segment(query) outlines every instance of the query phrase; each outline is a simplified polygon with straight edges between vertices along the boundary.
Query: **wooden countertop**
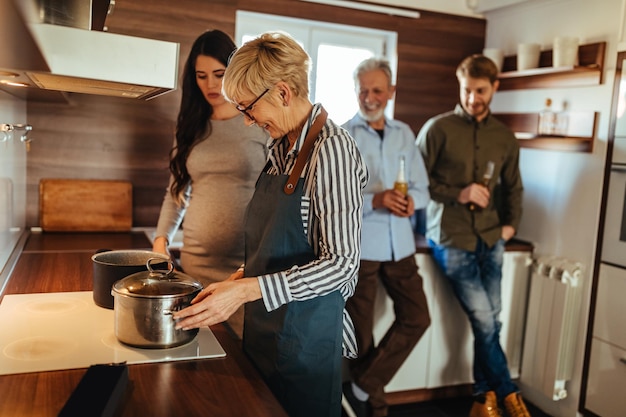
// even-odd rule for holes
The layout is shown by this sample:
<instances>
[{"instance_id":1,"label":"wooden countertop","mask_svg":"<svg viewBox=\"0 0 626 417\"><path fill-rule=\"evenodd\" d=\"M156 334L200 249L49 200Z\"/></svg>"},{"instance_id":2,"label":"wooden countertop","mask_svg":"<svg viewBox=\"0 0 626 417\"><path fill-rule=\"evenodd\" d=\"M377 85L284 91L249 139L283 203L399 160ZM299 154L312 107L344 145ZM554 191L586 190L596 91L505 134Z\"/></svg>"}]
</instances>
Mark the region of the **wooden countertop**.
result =
<instances>
[{"instance_id":1,"label":"wooden countertop","mask_svg":"<svg viewBox=\"0 0 626 417\"><path fill-rule=\"evenodd\" d=\"M224 358L148 364L129 365L130 387L116 417L147 416L153 417L234 416L283 417L287 416L242 351L240 341L234 339L223 325L215 325L211 329L228 355ZM91 257L97 249L151 249L151 244L142 233L34 233L30 235L7 284L4 294L19 294L45 292L92 291L92 264ZM45 417L57 415L87 370L77 369L0 376L0 416Z\"/></svg>"},{"instance_id":2,"label":"wooden countertop","mask_svg":"<svg viewBox=\"0 0 626 417\"><path fill-rule=\"evenodd\" d=\"M231 336L227 328L218 324L211 329L228 355L224 358L162 363L129 365L130 387L117 417L145 416L162 417L218 415L222 417L234 416L279 417L286 415L241 349L241 343ZM3 294L21 294L45 292L92 291L92 255L99 249L150 249L151 245L143 232L125 233L31 233L24 247ZM57 415L87 369L6 375L0 376L0 416L45 417ZM507 251L533 251L532 245L521 241L513 240L507 243ZM416 253L429 254L430 250L424 238L418 235L416 239Z\"/></svg>"}]
</instances>

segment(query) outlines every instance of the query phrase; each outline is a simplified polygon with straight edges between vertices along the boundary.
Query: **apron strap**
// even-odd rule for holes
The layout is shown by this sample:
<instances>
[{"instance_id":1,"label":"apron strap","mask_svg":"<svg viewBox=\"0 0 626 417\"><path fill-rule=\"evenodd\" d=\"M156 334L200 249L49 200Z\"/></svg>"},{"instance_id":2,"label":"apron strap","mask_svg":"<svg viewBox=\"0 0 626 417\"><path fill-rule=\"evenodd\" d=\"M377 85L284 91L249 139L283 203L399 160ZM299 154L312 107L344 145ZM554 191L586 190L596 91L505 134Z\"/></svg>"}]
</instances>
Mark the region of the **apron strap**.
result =
<instances>
[{"instance_id":1,"label":"apron strap","mask_svg":"<svg viewBox=\"0 0 626 417\"><path fill-rule=\"evenodd\" d=\"M295 190L295 185L298 181L301 173L307 161L312 149L313 145L327 118L327 111L322 107L320 113L308 132L302 147L299 153L294 167L284 187L284 192L290 196Z\"/></svg>"}]
</instances>

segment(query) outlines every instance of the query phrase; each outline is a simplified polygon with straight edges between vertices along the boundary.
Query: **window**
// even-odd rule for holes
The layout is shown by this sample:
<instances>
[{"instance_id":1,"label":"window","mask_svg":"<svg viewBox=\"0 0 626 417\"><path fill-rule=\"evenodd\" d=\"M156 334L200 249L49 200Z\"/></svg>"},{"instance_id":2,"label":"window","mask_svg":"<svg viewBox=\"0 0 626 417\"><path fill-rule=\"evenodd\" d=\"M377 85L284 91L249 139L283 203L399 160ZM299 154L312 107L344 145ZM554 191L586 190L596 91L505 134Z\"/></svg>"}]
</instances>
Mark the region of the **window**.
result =
<instances>
[{"instance_id":1,"label":"window","mask_svg":"<svg viewBox=\"0 0 626 417\"><path fill-rule=\"evenodd\" d=\"M394 75L396 71L397 60L396 47L398 34L394 32L301 19L242 11L237 11L235 41L240 45L261 33L274 30L286 31L297 40L311 56L312 66L310 85L312 102L321 102L336 123L341 124L350 119L359 110L354 87L353 72L358 63L367 58L374 56L382 56L389 60ZM393 102L389 101L386 111L388 117L393 117Z\"/></svg>"}]
</instances>

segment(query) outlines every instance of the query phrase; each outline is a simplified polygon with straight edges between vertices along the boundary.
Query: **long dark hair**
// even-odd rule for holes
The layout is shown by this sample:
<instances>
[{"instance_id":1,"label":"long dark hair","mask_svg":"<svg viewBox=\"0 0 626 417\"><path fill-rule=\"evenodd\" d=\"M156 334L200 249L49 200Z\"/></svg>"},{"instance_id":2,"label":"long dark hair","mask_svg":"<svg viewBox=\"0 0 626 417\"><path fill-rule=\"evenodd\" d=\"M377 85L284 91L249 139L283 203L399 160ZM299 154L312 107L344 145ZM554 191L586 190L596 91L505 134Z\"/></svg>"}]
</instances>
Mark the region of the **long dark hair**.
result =
<instances>
[{"instance_id":1,"label":"long dark hair","mask_svg":"<svg viewBox=\"0 0 626 417\"><path fill-rule=\"evenodd\" d=\"M219 30L210 30L199 36L194 42L184 67L182 83L182 97L176 125L176 144L170 153L170 162L169 167L174 179L170 189L171 194L179 204L185 204L183 193L191 179L187 167L186 163L191 150L196 143L212 132L210 119L213 113L213 108L206 100L197 84L195 70L196 60L199 55L206 55L214 58L226 66L231 55L237 47L229 35Z\"/></svg>"}]
</instances>

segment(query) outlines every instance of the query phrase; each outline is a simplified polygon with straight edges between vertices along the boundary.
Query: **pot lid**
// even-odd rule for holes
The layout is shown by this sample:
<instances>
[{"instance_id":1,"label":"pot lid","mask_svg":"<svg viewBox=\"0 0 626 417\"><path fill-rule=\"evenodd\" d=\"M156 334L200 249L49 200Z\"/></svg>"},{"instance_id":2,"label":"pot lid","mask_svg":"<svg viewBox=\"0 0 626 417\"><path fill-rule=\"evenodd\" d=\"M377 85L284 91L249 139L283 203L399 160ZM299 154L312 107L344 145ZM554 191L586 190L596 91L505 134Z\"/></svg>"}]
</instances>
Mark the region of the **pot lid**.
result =
<instances>
[{"instance_id":1,"label":"pot lid","mask_svg":"<svg viewBox=\"0 0 626 417\"><path fill-rule=\"evenodd\" d=\"M163 259L159 258L150 258L146 263L147 271L138 272L128 276L116 282L111 289L113 293L123 294L131 296L151 298L164 298L174 296L181 296L190 294L196 291L202 290L203 286L200 282L188 275L174 270L174 265L171 260L167 261L168 269L154 269L152 264L156 262L163 265Z\"/></svg>"},{"instance_id":2,"label":"pot lid","mask_svg":"<svg viewBox=\"0 0 626 417\"><path fill-rule=\"evenodd\" d=\"M116 266L141 266L143 265L152 258L159 258L160 263L164 264L170 259L167 255L153 251L132 249L128 250L119 250L99 249L98 252L91 257L92 261L98 264Z\"/></svg>"}]
</instances>

